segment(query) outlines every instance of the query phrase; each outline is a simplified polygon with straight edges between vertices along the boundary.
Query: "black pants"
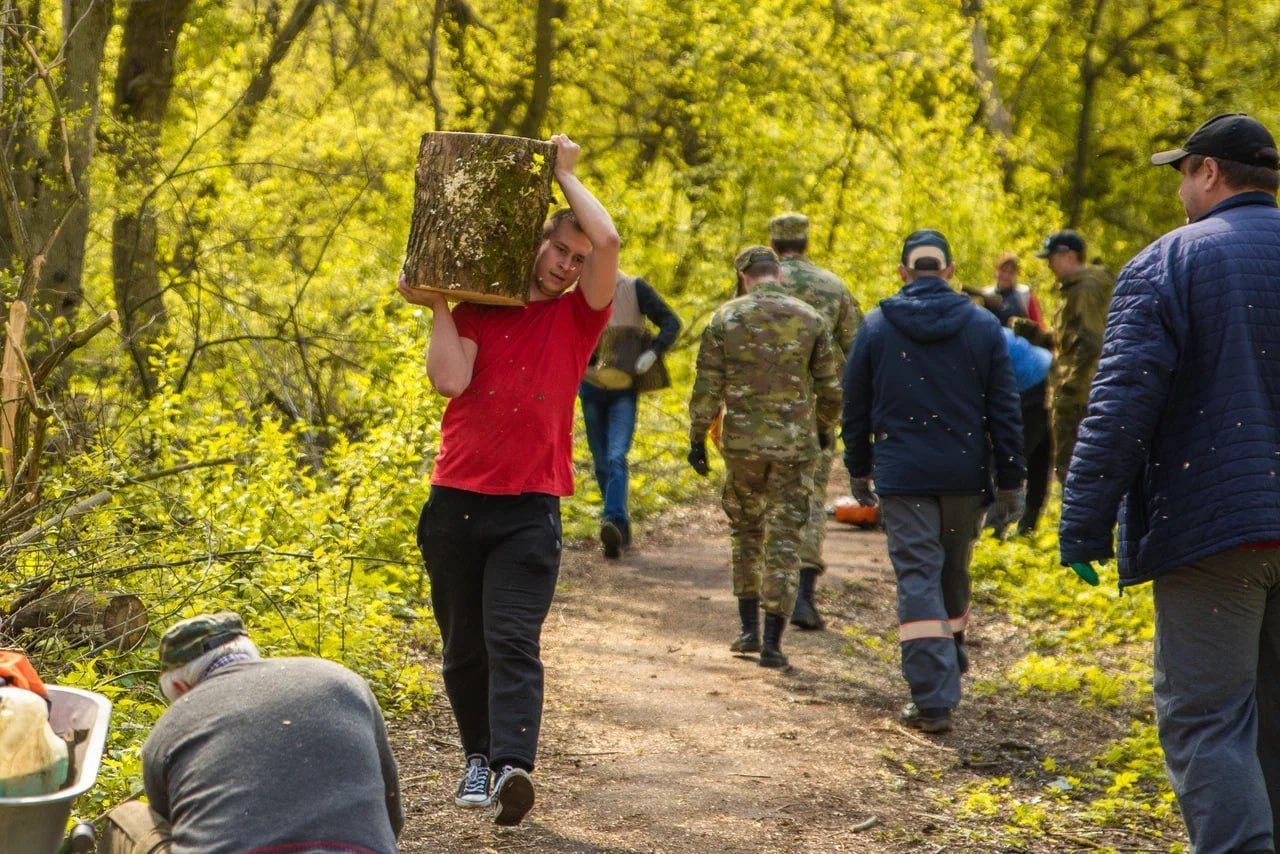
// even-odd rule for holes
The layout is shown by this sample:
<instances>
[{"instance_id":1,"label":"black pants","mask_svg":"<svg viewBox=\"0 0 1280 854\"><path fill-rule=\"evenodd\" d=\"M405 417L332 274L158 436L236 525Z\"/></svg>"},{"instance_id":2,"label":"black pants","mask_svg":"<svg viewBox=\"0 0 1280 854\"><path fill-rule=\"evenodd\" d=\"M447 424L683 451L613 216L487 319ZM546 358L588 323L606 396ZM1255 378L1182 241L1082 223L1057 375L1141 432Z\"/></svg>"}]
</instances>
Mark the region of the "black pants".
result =
<instances>
[{"instance_id":1,"label":"black pants","mask_svg":"<svg viewBox=\"0 0 1280 854\"><path fill-rule=\"evenodd\" d=\"M1027 485L1025 510L1018 527L1019 531L1029 531L1035 528L1047 496L1049 483L1053 468L1052 440L1046 403L1045 383L1041 383L1023 393L1021 397L1024 438L1024 454L1027 466Z\"/></svg>"},{"instance_id":2,"label":"black pants","mask_svg":"<svg viewBox=\"0 0 1280 854\"><path fill-rule=\"evenodd\" d=\"M482 754L496 767L508 764L532 771L535 762L543 699L543 670L540 658L540 632L553 598L561 555L561 528L559 498L532 492L517 496L490 496L452 488L434 487L418 521L418 540L431 583L431 601L443 640L443 678L466 755Z\"/></svg>"}]
</instances>

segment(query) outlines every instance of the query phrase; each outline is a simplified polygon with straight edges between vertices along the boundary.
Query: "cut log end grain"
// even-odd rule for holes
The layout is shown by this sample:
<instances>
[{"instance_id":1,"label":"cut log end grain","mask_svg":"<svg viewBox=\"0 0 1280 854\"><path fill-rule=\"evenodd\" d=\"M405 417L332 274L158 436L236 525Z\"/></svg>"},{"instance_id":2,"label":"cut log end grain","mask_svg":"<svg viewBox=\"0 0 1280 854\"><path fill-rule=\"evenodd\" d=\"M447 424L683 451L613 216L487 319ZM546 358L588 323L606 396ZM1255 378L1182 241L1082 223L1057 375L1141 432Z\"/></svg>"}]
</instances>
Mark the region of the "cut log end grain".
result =
<instances>
[{"instance_id":1,"label":"cut log end grain","mask_svg":"<svg viewBox=\"0 0 1280 854\"><path fill-rule=\"evenodd\" d=\"M443 294L450 299L497 305L523 305L527 302L532 268L541 238L541 231L551 199L551 185L555 161L555 146L541 141L497 135L433 132L423 136L415 176L415 199L404 271L409 286Z\"/></svg>"}]
</instances>

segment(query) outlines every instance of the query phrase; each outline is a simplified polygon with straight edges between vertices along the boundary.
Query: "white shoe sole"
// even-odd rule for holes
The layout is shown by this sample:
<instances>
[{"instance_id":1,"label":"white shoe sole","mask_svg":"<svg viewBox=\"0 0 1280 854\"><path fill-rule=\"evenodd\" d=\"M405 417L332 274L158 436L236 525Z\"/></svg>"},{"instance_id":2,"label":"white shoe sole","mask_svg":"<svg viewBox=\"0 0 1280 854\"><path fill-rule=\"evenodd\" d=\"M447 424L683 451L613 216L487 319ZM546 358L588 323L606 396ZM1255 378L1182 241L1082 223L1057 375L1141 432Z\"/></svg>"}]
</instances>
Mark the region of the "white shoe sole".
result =
<instances>
[{"instance_id":1,"label":"white shoe sole","mask_svg":"<svg viewBox=\"0 0 1280 854\"><path fill-rule=\"evenodd\" d=\"M491 805L491 797L486 797L480 800L471 799L467 797L455 796L454 801L455 805L459 807L472 809L487 807Z\"/></svg>"},{"instance_id":2,"label":"white shoe sole","mask_svg":"<svg viewBox=\"0 0 1280 854\"><path fill-rule=\"evenodd\" d=\"M518 825L532 808L535 800L534 786L530 775L521 769L514 769L503 776L495 788L491 801L496 805L494 820L495 824L506 826Z\"/></svg>"}]
</instances>

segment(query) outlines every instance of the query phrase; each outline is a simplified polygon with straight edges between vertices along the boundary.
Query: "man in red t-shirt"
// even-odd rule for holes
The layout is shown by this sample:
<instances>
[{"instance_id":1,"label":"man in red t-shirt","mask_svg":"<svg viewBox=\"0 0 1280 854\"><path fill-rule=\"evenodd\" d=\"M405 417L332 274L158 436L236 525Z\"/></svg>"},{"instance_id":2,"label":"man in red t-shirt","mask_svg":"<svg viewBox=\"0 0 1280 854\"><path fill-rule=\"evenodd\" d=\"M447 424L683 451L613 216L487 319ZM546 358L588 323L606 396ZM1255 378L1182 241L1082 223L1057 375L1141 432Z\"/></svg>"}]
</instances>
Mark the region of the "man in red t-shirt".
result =
<instances>
[{"instance_id":1,"label":"man in red t-shirt","mask_svg":"<svg viewBox=\"0 0 1280 854\"><path fill-rule=\"evenodd\" d=\"M571 449L575 395L595 345L609 318L616 283L620 240L609 214L573 173L581 149L565 136L557 135L556 179L570 207L549 217L531 275L528 305L515 308L460 304L451 313L444 297L408 288L402 278L398 290L407 301L430 308L435 319L427 356L428 377L436 390L451 399L445 411L430 495L419 519L417 537L431 583L432 605L443 639L443 676L466 756L466 769L454 798L459 807L495 806L497 824L518 824L534 804L533 771L542 710L543 672L540 657L540 632L554 593L561 552L560 498L573 494Z\"/></svg>"}]
</instances>

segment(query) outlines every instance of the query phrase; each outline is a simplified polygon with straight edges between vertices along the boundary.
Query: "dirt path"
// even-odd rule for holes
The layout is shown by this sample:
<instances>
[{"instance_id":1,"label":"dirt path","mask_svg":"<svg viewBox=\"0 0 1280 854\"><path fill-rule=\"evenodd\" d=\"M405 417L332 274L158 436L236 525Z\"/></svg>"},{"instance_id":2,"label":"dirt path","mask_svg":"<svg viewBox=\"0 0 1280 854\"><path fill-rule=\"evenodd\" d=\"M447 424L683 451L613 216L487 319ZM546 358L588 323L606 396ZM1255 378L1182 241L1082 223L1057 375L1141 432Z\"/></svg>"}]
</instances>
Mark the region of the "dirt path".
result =
<instances>
[{"instance_id":1,"label":"dirt path","mask_svg":"<svg viewBox=\"0 0 1280 854\"><path fill-rule=\"evenodd\" d=\"M606 563L589 548L566 553L561 588L544 633L547 691L536 808L522 829L496 830L485 812L456 810L450 800L461 762L447 705L395 727L409 818L403 838L405 851L651 852L764 851L927 851L1010 850L971 828L958 827L943 801L968 783L996 777L1037 778L1043 755L1084 761L1097 746L1123 734L1124 720L1099 714L1088 720L1070 700L1032 704L994 695L966 698L957 717L958 731L935 742L897 725L895 715L907 694L898 672L893 582L882 535L831 524L826 551L831 570L820 586L820 603L832 624L825 632L788 631L783 640L792 668L773 672L726 651L737 624L727 565L728 543L720 513L710 505L670 515L621 561ZM980 612L971 680L992 672L1024 651L1015 629L997 620L983 626ZM1032 850L1074 850L1091 841L1048 836Z\"/></svg>"}]
</instances>

